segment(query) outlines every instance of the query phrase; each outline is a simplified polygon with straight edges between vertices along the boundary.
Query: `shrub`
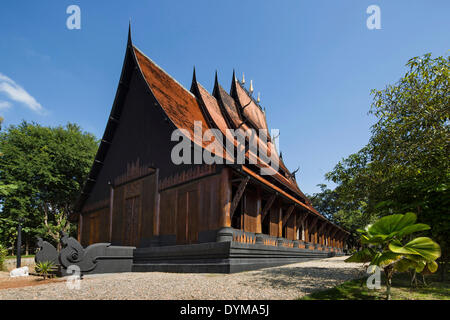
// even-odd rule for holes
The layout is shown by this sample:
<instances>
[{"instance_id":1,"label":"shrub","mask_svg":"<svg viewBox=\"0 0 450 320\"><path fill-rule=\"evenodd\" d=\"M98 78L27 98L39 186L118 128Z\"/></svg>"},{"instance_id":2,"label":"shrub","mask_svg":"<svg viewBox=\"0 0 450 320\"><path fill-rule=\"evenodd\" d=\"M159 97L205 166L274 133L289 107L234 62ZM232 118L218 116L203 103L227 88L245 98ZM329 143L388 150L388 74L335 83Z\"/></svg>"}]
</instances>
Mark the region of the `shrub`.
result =
<instances>
[{"instance_id":1,"label":"shrub","mask_svg":"<svg viewBox=\"0 0 450 320\"><path fill-rule=\"evenodd\" d=\"M405 272L411 269L418 273L426 274L436 272L438 266L435 260L441 256L441 249L439 245L431 239L427 237L420 237L410 240L412 233L429 230L430 228L427 224L416 223L417 217L414 213L407 213L404 215L400 214L396 214L383 217L373 224L368 226L363 230L357 230L361 235L360 242L364 247L349 258L344 261L349 262L359 262L366 263L370 262L370 266L377 266L383 269L386 277L387 297L388 301L391 297L391 291L392 277L395 272ZM409 239L410 241L405 244L405 238Z\"/></svg>"},{"instance_id":2,"label":"shrub","mask_svg":"<svg viewBox=\"0 0 450 320\"><path fill-rule=\"evenodd\" d=\"M3 265L7 255L7 250L1 243L0 246L0 271L3 271L3 267L5 267Z\"/></svg>"},{"instance_id":3,"label":"shrub","mask_svg":"<svg viewBox=\"0 0 450 320\"><path fill-rule=\"evenodd\" d=\"M54 271L55 265L53 262L49 261L46 261L42 262L38 262L36 265L35 269L38 274L43 277L44 281L47 277L50 277L51 272Z\"/></svg>"}]
</instances>

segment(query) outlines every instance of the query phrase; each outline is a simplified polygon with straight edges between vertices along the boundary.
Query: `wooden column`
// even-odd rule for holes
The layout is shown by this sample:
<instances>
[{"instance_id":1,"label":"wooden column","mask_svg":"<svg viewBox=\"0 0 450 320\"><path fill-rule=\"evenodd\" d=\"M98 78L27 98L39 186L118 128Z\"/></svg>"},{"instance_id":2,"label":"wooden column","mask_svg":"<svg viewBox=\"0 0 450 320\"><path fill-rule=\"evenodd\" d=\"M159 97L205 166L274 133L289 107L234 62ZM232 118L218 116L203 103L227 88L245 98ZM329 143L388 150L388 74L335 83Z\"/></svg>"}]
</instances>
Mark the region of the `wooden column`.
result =
<instances>
[{"instance_id":1,"label":"wooden column","mask_svg":"<svg viewBox=\"0 0 450 320\"><path fill-rule=\"evenodd\" d=\"M317 228L316 228L318 221L319 218L316 216L317 217L313 217L311 222L309 226L309 230L308 230L311 235L311 241L309 242L315 243L313 244L317 243Z\"/></svg>"},{"instance_id":2,"label":"wooden column","mask_svg":"<svg viewBox=\"0 0 450 320\"><path fill-rule=\"evenodd\" d=\"M258 185L256 192L257 196L256 201L256 208L257 212L256 221L256 233L262 233L262 219L261 213L262 209L261 208L262 204L261 193L261 189Z\"/></svg>"},{"instance_id":3,"label":"wooden column","mask_svg":"<svg viewBox=\"0 0 450 320\"><path fill-rule=\"evenodd\" d=\"M78 239L77 239L80 244L82 241L81 237L82 239L83 223L83 216L80 212L79 216L78 227Z\"/></svg>"},{"instance_id":4,"label":"wooden column","mask_svg":"<svg viewBox=\"0 0 450 320\"><path fill-rule=\"evenodd\" d=\"M230 168L223 168L220 178L220 205L221 211L219 217L219 227L231 227L231 220L230 211L232 199L231 177L231 173Z\"/></svg>"},{"instance_id":5,"label":"wooden column","mask_svg":"<svg viewBox=\"0 0 450 320\"><path fill-rule=\"evenodd\" d=\"M310 242L309 239L309 229L308 214L305 212L306 217L303 224L304 228L304 241L306 242Z\"/></svg>"},{"instance_id":6,"label":"wooden column","mask_svg":"<svg viewBox=\"0 0 450 320\"><path fill-rule=\"evenodd\" d=\"M278 209L279 213L278 211L278 237L282 237L283 220L282 213L282 208L281 205Z\"/></svg>"},{"instance_id":7,"label":"wooden column","mask_svg":"<svg viewBox=\"0 0 450 320\"><path fill-rule=\"evenodd\" d=\"M300 240L302 240L306 241L305 224L305 222L307 218L307 213L302 211L299 212L299 213L297 226L302 228L302 233L304 237L304 239L301 234L300 236Z\"/></svg>"},{"instance_id":8,"label":"wooden column","mask_svg":"<svg viewBox=\"0 0 450 320\"><path fill-rule=\"evenodd\" d=\"M114 188L112 184L110 182L110 195L109 220L109 242L112 242L112 234L113 212L114 194Z\"/></svg>"},{"instance_id":9,"label":"wooden column","mask_svg":"<svg viewBox=\"0 0 450 320\"><path fill-rule=\"evenodd\" d=\"M293 235L293 240L298 240L297 235L297 228L298 230L297 223L297 212L294 212L293 215L293 219L294 219L293 223L293 227L294 231L293 229L294 233L293 231L294 237Z\"/></svg>"}]
</instances>

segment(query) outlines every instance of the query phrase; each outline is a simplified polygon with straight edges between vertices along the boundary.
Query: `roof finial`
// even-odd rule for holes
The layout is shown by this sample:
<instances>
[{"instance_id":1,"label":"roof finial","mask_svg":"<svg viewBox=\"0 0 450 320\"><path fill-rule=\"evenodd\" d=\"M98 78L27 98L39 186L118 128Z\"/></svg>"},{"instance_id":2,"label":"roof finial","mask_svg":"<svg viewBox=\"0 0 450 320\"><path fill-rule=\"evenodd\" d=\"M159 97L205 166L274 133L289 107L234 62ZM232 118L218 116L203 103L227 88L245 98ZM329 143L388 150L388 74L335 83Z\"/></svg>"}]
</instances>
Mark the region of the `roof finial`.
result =
<instances>
[{"instance_id":1,"label":"roof finial","mask_svg":"<svg viewBox=\"0 0 450 320\"><path fill-rule=\"evenodd\" d=\"M196 73L195 64L193 67L193 82L195 80L196 82Z\"/></svg>"},{"instance_id":2,"label":"roof finial","mask_svg":"<svg viewBox=\"0 0 450 320\"><path fill-rule=\"evenodd\" d=\"M212 94L215 97L217 97L218 92L216 91L219 90L218 77L218 73L217 68L215 71L214 86Z\"/></svg>"},{"instance_id":3,"label":"roof finial","mask_svg":"<svg viewBox=\"0 0 450 320\"><path fill-rule=\"evenodd\" d=\"M245 84L245 76L243 72L242 79L242 84Z\"/></svg>"},{"instance_id":4,"label":"roof finial","mask_svg":"<svg viewBox=\"0 0 450 320\"><path fill-rule=\"evenodd\" d=\"M260 99L261 101L260 96L260 92L258 92L257 102L260 103Z\"/></svg>"},{"instance_id":5,"label":"roof finial","mask_svg":"<svg viewBox=\"0 0 450 320\"><path fill-rule=\"evenodd\" d=\"M253 87L253 83L251 79L249 91L251 95L252 94L254 90Z\"/></svg>"},{"instance_id":6,"label":"roof finial","mask_svg":"<svg viewBox=\"0 0 450 320\"><path fill-rule=\"evenodd\" d=\"M129 23L128 38L128 46L130 46L130 48L132 44L131 33L131 19L130 17Z\"/></svg>"}]
</instances>

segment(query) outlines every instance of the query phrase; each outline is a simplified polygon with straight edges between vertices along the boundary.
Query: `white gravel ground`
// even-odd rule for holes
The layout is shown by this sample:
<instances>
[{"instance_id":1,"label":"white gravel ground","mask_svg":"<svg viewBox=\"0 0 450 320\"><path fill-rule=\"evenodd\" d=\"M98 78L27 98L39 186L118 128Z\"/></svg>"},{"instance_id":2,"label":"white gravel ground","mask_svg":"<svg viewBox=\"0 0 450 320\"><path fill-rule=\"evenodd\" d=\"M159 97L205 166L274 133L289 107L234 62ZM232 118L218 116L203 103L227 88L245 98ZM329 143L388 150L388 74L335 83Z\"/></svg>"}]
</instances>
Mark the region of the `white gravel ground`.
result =
<instances>
[{"instance_id":1,"label":"white gravel ground","mask_svg":"<svg viewBox=\"0 0 450 320\"><path fill-rule=\"evenodd\" d=\"M314 291L329 288L350 279L361 277L362 273L361 264L351 263L344 263L345 256L311 261L284 266L234 274L179 274L155 272L151 273L128 273L86 276L81 282L80 290L69 290L65 282L28 287L0 290L0 300L23 299L47 299L51 300L60 299L78 300L89 299L123 299L178 300L191 299L195 300L220 299L232 300L237 299L295 299Z\"/></svg>"}]
</instances>

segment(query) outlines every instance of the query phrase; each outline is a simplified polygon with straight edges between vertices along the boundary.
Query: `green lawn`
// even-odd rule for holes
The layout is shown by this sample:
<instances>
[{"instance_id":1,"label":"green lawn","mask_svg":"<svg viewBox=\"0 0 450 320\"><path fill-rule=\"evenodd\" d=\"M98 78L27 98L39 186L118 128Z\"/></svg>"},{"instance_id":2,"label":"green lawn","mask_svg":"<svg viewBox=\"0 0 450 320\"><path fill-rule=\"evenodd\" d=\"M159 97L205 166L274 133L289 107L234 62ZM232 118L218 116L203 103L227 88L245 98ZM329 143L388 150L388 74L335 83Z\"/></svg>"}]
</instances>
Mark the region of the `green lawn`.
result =
<instances>
[{"instance_id":1,"label":"green lawn","mask_svg":"<svg viewBox=\"0 0 450 320\"><path fill-rule=\"evenodd\" d=\"M22 255L21 257L22 259L27 258L33 258L36 256L34 255ZM7 256L6 259L16 259L16 256Z\"/></svg>"},{"instance_id":2,"label":"green lawn","mask_svg":"<svg viewBox=\"0 0 450 320\"><path fill-rule=\"evenodd\" d=\"M410 283L410 276L406 273L402 274L395 274L393 278L393 285L391 290L392 296L392 300L450 300L450 273L445 282L441 282L437 281L439 276L435 274L426 276L427 286L419 284L417 288L411 288ZM381 300L385 299L385 288L384 275L382 275L382 285L380 290L369 290L366 285L366 278L357 280L348 281L331 289L312 293L312 294L302 297L301 300ZM420 274L418 279L421 279Z\"/></svg>"}]
</instances>

